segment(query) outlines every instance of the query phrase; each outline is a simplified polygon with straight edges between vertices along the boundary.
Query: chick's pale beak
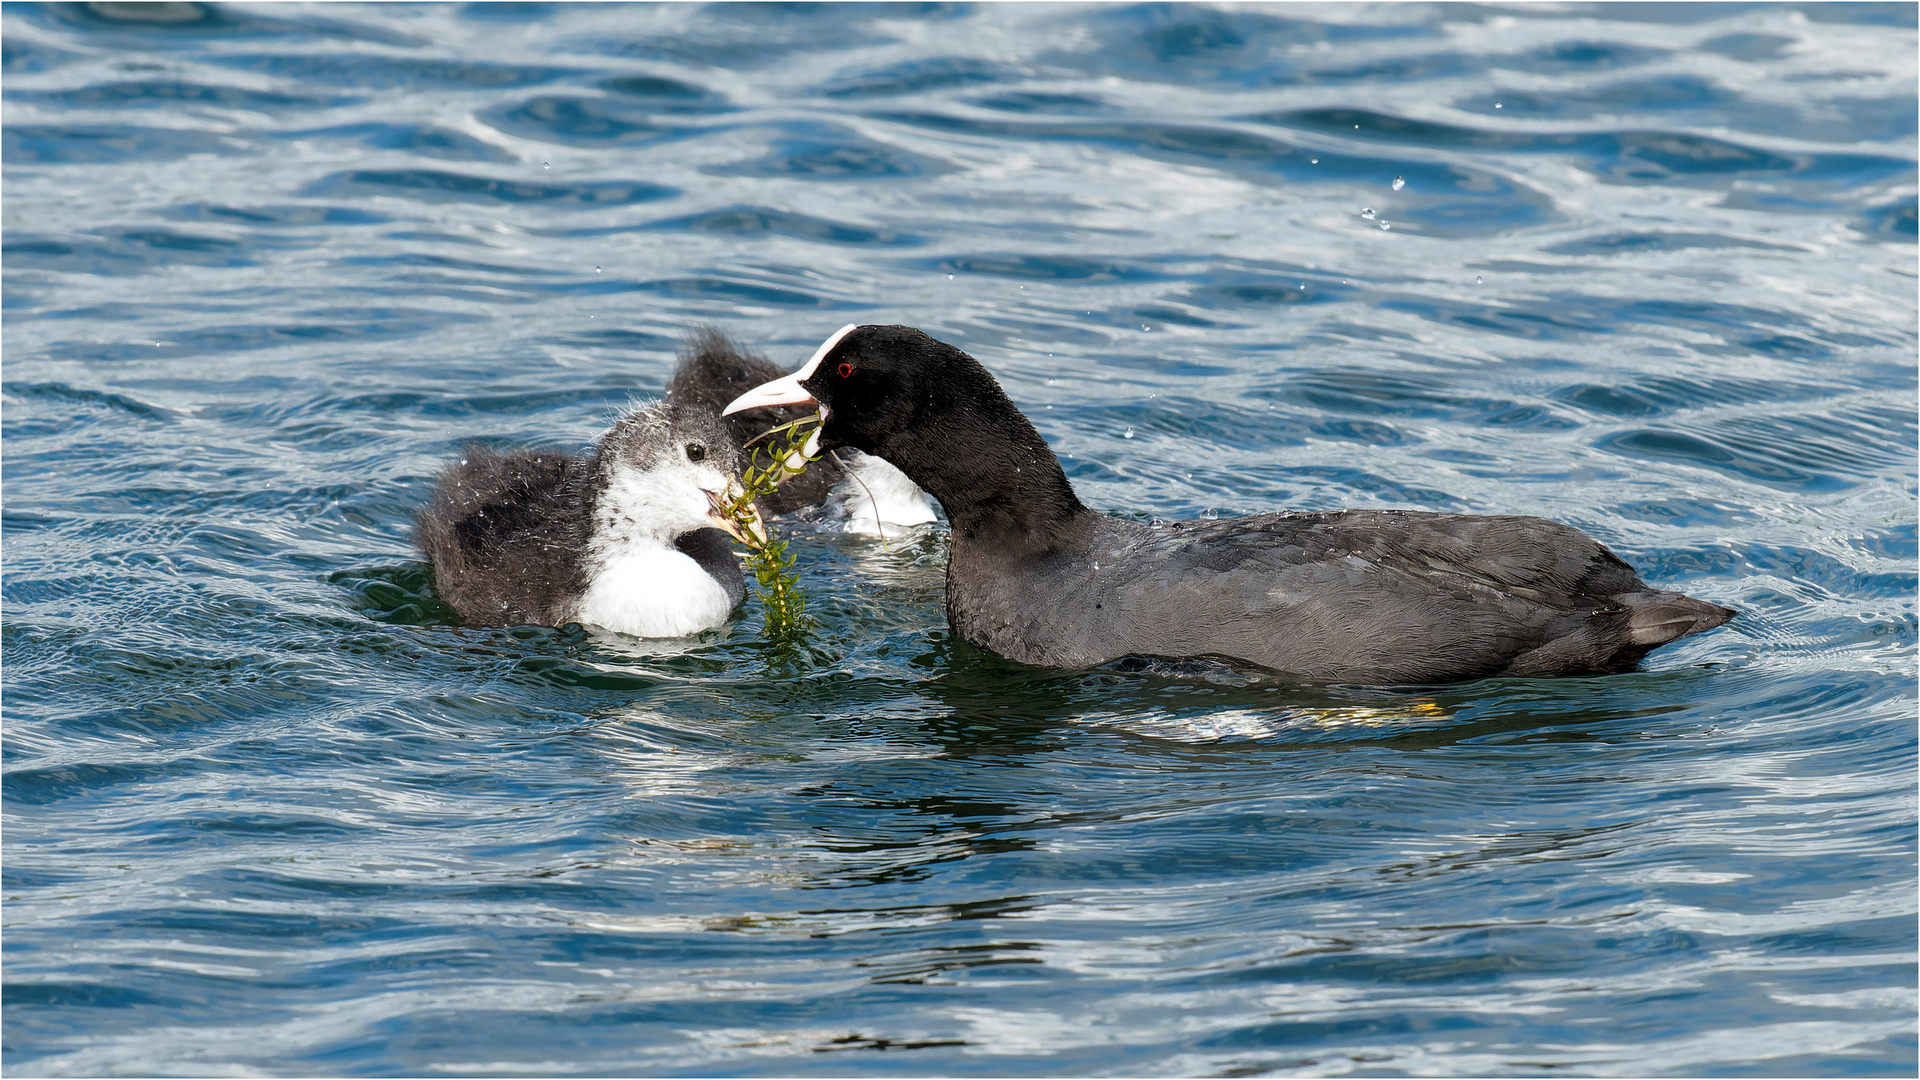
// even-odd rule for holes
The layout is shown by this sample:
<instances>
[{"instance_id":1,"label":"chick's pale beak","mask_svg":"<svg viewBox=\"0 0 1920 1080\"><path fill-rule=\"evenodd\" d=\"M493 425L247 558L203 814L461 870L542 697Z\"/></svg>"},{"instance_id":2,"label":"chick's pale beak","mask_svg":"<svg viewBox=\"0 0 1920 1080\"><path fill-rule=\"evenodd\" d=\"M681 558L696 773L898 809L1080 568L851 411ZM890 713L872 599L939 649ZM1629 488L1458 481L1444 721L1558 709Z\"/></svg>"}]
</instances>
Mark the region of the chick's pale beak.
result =
<instances>
[{"instance_id":1,"label":"chick's pale beak","mask_svg":"<svg viewBox=\"0 0 1920 1080\"><path fill-rule=\"evenodd\" d=\"M767 536L764 523L757 506L753 507L751 520L743 526L726 512L726 506L741 493L737 483L730 483L726 492L706 491L710 507L708 518L718 527L742 543L752 547L764 546Z\"/></svg>"}]
</instances>

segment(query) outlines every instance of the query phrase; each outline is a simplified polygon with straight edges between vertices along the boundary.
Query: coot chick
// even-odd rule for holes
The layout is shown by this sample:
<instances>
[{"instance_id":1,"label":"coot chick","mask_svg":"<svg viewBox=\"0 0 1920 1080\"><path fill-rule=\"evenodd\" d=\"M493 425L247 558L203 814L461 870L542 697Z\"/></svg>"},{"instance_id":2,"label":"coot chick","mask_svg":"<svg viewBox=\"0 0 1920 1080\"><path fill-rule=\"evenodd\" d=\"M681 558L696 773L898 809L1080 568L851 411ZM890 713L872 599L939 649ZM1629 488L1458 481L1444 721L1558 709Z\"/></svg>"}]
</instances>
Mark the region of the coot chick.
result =
<instances>
[{"instance_id":1,"label":"coot chick","mask_svg":"<svg viewBox=\"0 0 1920 1080\"><path fill-rule=\"evenodd\" d=\"M589 624L640 637L679 637L722 624L746 596L740 562L721 530L740 538L738 527L719 509L737 485L738 454L724 424L710 411L662 403L637 409L618 421L582 456L524 450L501 454L475 444L442 473L416 524L416 541L433 565L437 592L470 623L489 626Z\"/></svg>"},{"instance_id":2,"label":"coot chick","mask_svg":"<svg viewBox=\"0 0 1920 1080\"><path fill-rule=\"evenodd\" d=\"M931 498L897 469L882 460L849 448L823 455L802 473L785 481L776 491L756 502L761 511L771 516L827 504L847 532L883 536L886 529L935 521ZM667 386L664 400L717 414L743 392L785 374L763 356L745 349L713 326L696 329L679 350L679 363ZM772 440L761 437L771 428L810 415L810 408L777 407L726 417L736 445L744 449L743 461Z\"/></svg>"},{"instance_id":3,"label":"coot chick","mask_svg":"<svg viewBox=\"0 0 1920 1080\"><path fill-rule=\"evenodd\" d=\"M823 419L819 447L852 446L891 461L942 503L953 529L946 609L953 630L968 641L1019 662L1078 668L1134 656L1226 658L1313 680L1391 684L1442 682L1496 675L1544 676L1626 671L1652 648L1726 622L1733 610L1647 586L1627 563L1577 529L1537 518L1372 510L1272 514L1153 527L1098 514L1080 503L1054 454L981 365L966 353L908 326L847 326L826 341L801 370L742 395L727 411L816 402Z\"/></svg>"}]
</instances>

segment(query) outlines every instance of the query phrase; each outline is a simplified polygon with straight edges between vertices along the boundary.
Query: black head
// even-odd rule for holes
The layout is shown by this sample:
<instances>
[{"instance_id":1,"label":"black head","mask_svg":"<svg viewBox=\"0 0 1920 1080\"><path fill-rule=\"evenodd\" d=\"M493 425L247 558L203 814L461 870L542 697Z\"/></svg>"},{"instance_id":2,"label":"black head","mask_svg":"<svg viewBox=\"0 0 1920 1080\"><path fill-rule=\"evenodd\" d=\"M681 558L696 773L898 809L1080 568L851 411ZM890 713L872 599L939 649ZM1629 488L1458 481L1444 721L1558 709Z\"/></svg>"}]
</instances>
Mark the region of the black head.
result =
<instances>
[{"instance_id":1,"label":"black head","mask_svg":"<svg viewBox=\"0 0 1920 1080\"><path fill-rule=\"evenodd\" d=\"M918 430L937 422L954 406L976 401L984 394L1005 400L999 386L980 364L967 354L916 329L901 325L863 325L845 336L822 356L813 373L800 382L824 408L823 442L827 445L851 445L866 452L884 454L883 448L893 434Z\"/></svg>"},{"instance_id":2,"label":"black head","mask_svg":"<svg viewBox=\"0 0 1920 1080\"><path fill-rule=\"evenodd\" d=\"M1024 521L1047 522L1082 511L1052 452L983 366L966 353L911 327L896 325L847 326L828 339L798 371L743 394L727 407L728 412L817 401L823 419L818 448L849 446L888 460L941 502L958 525L976 505L1003 517L1024 517Z\"/></svg>"},{"instance_id":3,"label":"black head","mask_svg":"<svg viewBox=\"0 0 1920 1080\"><path fill-rule=\"evenodd\" d=\"M885 457L896 437L946 422L955 411L972 412L984 405L1012 408L992 376L969 355L916 329L901 325L848 326L828 339L808 362L790 376L767 384L733 402L728 412L773 405L818 402L824 421L820 437L821 448L848 446Z\"/></svg>"}]
</instances>

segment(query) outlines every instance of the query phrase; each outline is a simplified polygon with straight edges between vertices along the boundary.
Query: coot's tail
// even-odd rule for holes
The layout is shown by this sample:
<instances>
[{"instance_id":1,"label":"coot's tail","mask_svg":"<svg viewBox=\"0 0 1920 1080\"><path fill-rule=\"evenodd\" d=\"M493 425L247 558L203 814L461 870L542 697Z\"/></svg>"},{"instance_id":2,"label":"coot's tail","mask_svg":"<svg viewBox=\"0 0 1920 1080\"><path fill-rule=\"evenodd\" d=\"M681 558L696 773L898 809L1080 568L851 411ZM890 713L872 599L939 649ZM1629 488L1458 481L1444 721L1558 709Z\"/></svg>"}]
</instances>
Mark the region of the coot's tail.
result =
<instances>
[{"instance_id":1,"label":"coot's tail","mask_svg":"<svg viewBox=\"0 0 1920 1080\"><path fill-rule=\"evenodd\" d=\"M1628 627L1632 644L1651 649L1688 635L1722 625L1736 614L1735 610L1673 592L1649 591L1622 594L1618 598L1630 611Z\"/></svg>"}]
</instances>

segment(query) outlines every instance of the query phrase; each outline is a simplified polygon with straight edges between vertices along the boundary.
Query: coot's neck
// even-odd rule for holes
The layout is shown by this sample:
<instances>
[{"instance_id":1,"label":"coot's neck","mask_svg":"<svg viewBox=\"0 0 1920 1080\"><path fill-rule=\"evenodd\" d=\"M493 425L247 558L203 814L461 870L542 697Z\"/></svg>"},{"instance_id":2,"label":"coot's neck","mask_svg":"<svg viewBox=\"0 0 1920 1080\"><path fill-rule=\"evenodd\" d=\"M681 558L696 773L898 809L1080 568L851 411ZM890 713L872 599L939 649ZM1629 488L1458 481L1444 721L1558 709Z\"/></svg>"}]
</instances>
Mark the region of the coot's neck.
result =
<instances>
[{"instance_id":1,"label":"coot's neck","mask_svg":"<svg viewBox=\"0 0 1920 1080\"><path fill-rule=\"evenodd\" d=\"M928 402L910 429L887 433L870 450L893 464L940 502L948 515L956 544L989 544L1004 548L1008 554L1041 555L1067 548L1083 539L1096 516L1078 500L1055 454L996 384L981 370L983 381L940 401Z\"/></svg>"}]
</instances>

